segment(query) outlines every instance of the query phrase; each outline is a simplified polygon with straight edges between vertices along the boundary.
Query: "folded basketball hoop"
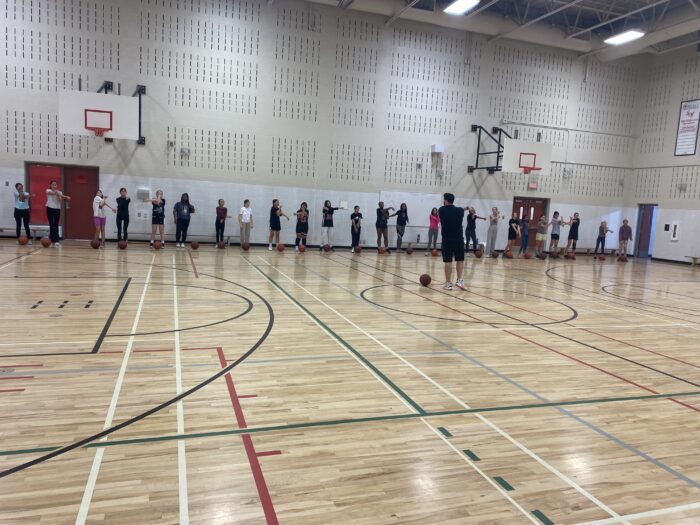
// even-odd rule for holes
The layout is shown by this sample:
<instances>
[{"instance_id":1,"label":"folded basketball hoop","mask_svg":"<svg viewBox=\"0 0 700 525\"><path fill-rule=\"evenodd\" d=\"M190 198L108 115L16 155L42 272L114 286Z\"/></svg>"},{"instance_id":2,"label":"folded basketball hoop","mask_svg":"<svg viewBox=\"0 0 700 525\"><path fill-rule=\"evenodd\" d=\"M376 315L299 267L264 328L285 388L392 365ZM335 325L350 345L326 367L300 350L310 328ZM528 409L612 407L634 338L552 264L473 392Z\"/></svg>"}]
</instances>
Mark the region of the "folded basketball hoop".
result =
<instances>
[{"instance_id":1,"label":"folded basketball hoop","mask_svg":"<svg viewBox=\"0 0 700 525\"><path fill-rule=\"evenodd\" d=\"M104 136L104 134L112 129L113 120L112 119L112 111L93 109L84 109L84 126L86 130L93 132L95 136L100 137Z\"/></svg>"}]
</instances>

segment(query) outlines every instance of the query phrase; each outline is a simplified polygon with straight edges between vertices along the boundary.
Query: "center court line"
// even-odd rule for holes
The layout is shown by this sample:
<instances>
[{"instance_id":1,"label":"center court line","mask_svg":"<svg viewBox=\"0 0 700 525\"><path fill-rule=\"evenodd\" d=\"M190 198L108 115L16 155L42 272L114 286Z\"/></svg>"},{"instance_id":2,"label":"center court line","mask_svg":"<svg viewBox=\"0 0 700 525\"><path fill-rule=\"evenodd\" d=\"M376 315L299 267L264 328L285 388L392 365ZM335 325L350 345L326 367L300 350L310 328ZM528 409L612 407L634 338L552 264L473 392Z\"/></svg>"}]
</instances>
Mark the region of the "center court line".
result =
<instances>
[{"instance_id":1,"label":"center court line","mask_svg":"<svg viewBox=\"0 0 700 525\"><path fill-rule=\"evenodd\" d=\"M95 455L89 475L76 519L76 525L83 525L86 521L104 453L105 448L98 448ZM129 337L119 373L115 385L113 393L103 427L103 430L111 427L124 380L129 359L134 341L134 336ZM132 333L136 332L138 326L150 279L153 266L150 266L148 272L132 326ZM155 253L151 261L151 265L155 260Z\"/></svg>"},{"instance_id":2,"label":"center court line","mask_svg":"<svg viewBox=\"0 0 700 525\"><path fill-rule=\"evenodd\" d=\"M656 517L691 510L700 509L700 502L694 502L696 503L686 504L649 511L630 514L614 518L592 521L581 523L577 525L611 525L621 523L621 520L636 520Z\"/></svg>"},{"instance_id":3,"label":"center court line","mask_svg":"<svg viewBox=\"0 0 700 525\"><path fill-rule=\"evenodd\" d=\"M270 265L275 270L332 312L405 364L465 409L471 408L470 406L414 365L352 321L319 298L292 278L274 266ZM482 415L477 413L477 418L534 460L555 475L563 482L576 490L590 501L613 517L618 517L618 514L570 478L551 465L528 448Z\"/></svg>"},{"instance_id":4,"label":"center court line","mask_svg":"<svg viewBox=\"0 0 700 525\"><path fill-rule=\"evenodd\" d=\"M180 525L189 525L188 500L188 493L186 459L185 440L177 440L178 460L178 473ZM173 287L174 328L175 358L176 390L177 395L182 394L182 379L179 322L177 283L176 270L174 266L172 271ZM184 433L184 408L183 401L181 400L176 403L177 419L177 432L180 434ZM175 255L173 252L172 257L173 264L175 264Z\"/></svg>"}]
</instances>

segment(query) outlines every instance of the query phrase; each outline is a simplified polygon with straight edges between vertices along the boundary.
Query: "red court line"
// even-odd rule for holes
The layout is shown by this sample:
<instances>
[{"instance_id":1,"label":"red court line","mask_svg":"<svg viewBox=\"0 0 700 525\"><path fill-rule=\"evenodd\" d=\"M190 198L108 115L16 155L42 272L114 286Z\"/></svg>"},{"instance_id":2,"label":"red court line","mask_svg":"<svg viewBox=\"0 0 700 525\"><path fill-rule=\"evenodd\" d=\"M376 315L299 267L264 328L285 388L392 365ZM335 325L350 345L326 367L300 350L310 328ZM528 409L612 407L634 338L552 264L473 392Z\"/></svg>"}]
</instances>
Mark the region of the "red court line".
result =
<instances>
[{"instance_id":1,"label":"red court line","mask_svg":"<svg viewBox=\"0 0 700 525\"><path fill-rule=\"evenodd\" d=\"M131 352L141 353L162 352L171 352L175 350L172 348L163 348L161 349L135 349ZM218 347L192 347L190 348L181 348L180 351L191 351L212 350L216 350ZM121 354L125 351L119 350L117 351L100 351L99 354Z\"/></svg>"},{"instance_id":2,"label":"red court line","mask_svg":"<svg viewBox=\"0 0 700 525\"><path fill-rule=\"evenodd\" d=\"M257 489L258 493L268 525L278 525L278 520L258 458L259 455L255 450L250 434L242 434L242 439ZM225 377L226 382L235 415L239 428L247 428L247 424L235 388L231 374L227 373ZM216 348L222 369L228 365L222 347ZM263 451L262 455L266 455Z\"/></svg>"},{"instance_id":3,"label":"red court line","mask_svg":"<svg viewBox=\"0 0 700 525\"><path fill-rule=\"evenodd\" d=\"M247 395L239 395L238 397L239 399L250 398L254 398L258 397L257 394L251 394Z\"/></svg>"},{"instance_id":4,"label":"red court line","mask_svg":"<svg viewBox=\"0 0 700 525\"><path fill-rule=\"evenodd\" d=\"M30 379L34 379L34 376L10 376L8 377L0 377L0 380L11 380Z\"/></svg>"},{"instance_id":5,"label":"red court line","mask_svg":"<svg viewBox=\"0 0 700 525\"><path fill-rule=\"evenodd\" d=\"M274 450L272 451L268 451L258 452L255 454L259 457L278 455L282 454L282 450Z\"/></svg>"},{"instance_id":6,"label":"red court line","mask_svg":"<svg viewBox=\"0 0 700 525\"><path fill-rule=\"evenodd\" d=\"M196 278L199 278L199 276L194 260L192 256L191 250L188 247L187 251L191 264L192 267Z\"/></svg>"},{"instance_id":7,"label":"red court line","mask_svg":"<svg viewBox=\"0 0 700 525\"><path fill-rule=\"evenodd\" d=\"M22 388L17 388L19 389L6 389L0 390L0 393L20 392L22 392L26 389Z\"/></svg>"}]
</instances>

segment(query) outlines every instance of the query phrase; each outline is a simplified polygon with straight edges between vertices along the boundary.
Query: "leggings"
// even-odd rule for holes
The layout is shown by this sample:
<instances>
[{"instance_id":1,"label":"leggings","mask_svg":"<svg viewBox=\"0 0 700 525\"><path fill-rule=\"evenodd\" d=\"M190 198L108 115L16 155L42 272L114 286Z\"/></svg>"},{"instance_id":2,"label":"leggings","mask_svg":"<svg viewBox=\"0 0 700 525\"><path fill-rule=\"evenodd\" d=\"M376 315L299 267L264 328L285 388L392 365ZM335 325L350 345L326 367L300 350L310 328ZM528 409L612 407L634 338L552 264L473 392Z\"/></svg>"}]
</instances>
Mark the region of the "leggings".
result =
<instances>
[{"instance_id":1,"label":"leggings","mask_svg":"<svg viewBox=\"0 0 700 525\"><path fill-rule=\"evenodd\" d=\"M387 247L388 245L388 228L386 227L376 227L377 235L377 247L381 246L382 242L382 236L384 240L384 246Z\"/></svg>"},{"instance_id":2,"label":"leggings","mask_svg":"<svg viewBox=\"0 0 700 525\"><path fill-rule=\"evenodd\" d=\"M29 221L30 213L29 209L20 209L14 208L14 216L16 223L16 237L19 238L21 233L21 223L23 222L27 238L31 238L31 235L29 225Z\"/></svg>"},{"instance_id":3,"label":"leggings","mask_svg":"<svg viewBox=\"0 0 700 525\"><path fill-rule=\"evenodd\" d=\"M223 242L224 238L225 222L221 222L218 218L215 222L216 238L216 242Z\"/></svg>"},{"instance_id":4,"label":"leggings","mask_svg":"<svg viewBox=\"0 0 700 525\"><path fill-rule=\"evenodd\" d=\"M436 229L429 229L428 236L428 249L431 249L431 244L433 249L437 249L437 244L438 230Z\"/></svg>"},{"instance_id":5,"label":"leggings","mask_svg":"<svg viewBox=\"0 0 700 525\"><path fill-rule=\"evenodd\" d=\"M52 243L56 243L60 241L59 232L59 226L61 210L56 208L46 207L46 211L49 224L49 237Z\"/></svg>"},{"instance_id":6,"label":"leggings","mask_svg":"<svg viewBox=\"0 0 700 525\"><path fill-rule=\"evenodd\" d=\"M118 215L116 220L117 224L118 241L122 240L126 241L128 240L128 236L129 216L120 216Z\"/></svg>"},{"instance_id":7,"label":"leggings","mask_svg":"<svg viewBox=\"0 0 700 525\"><path fill-rule=\"evenodd\" d=\"M405 225L398 225L397 223L396 227L397 235L397 250L401 250L402 244L403 236L405 232Z\"/></svg>"},{"instance_id":8,"label":"leggings","mask_svg":"<svg viewBox=\"0 0 700 525\"><path fill-rule=\"evenodd\" d=\"M469 249L469 245L470 239L472 243L474 248L472 249L476 252L478 248L478 240L476 236L476 232L475 229L471 230L466 228L465 232L466 236L466 244L467 252Z\"/></svg>"},{"instance_id":9,"label":"leggings","mask_svg":"<svg viewBox=\"0 0 700 525\"><path fill-rule=\"evenodd\" d=\"M603 236L598 236L596 242L596 246L593 254L597 254L599 246L601 249L601 253L603 253L604 255L605 249L605 237Z\"/></svg>"},{"instance_id":10,"label":"leggings","mask_svg":"<svg viewBox=\"0 0 700 525\"><path fill-rule=\"evenodd\" d=\"M497 223L495 224L490 224L487 235L486 255L491 255L495 250L495 246L497 238L498 231L498 227Z\"/></svg>"},{"instance_id":11,"label":"leggings","mask_svg":"<svg viewBox=\"0 0 700 525\"><path fill-rule=\"evenodd\" d=\"M178 219L176 225L176 242L179 243L181 242L184 243L186 242L188 228L190 223L190 219Z\"/></svg>"},{"instance_id":12,"label":"leggings","mask_svg":"<svg viewBox=\"0 0 700 525\"><path fill-rule=\"evenodd\" d=\"M360 242L361 228L360 228L356 231L355 229L351 227L351 229L352 245L351 243L352 248L358 247Z\"/></svg>"}]
</instances>

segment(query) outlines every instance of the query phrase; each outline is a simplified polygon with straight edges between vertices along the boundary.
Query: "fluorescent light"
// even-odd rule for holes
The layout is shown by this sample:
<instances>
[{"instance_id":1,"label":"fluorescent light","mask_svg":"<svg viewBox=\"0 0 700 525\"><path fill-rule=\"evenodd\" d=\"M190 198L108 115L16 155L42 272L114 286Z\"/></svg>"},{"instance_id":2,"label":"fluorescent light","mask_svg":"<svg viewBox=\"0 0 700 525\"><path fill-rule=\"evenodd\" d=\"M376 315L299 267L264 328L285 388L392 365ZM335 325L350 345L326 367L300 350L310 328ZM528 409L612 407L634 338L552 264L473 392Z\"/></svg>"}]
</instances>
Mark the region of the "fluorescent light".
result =
<instances>
[{"instance_id":1,"label":"fluorescent light","mask_svg":"<svg viewBox=\"0 0 700 525\"><path fill-rule=\"evenodd\" d=\"M462 15L473 8L478 5L480 0L456 0L447 7L444 11L444 13L452 15Z\"/></svg>"},{"instance_id":2,"label":"fluorescent light","mask_svg":"<svg viewBox=\"0 0 700 525\"><path fill-rule=\"evenodd\" d=\"M609 38L604 40L605 43L611 45L621 45L638 39L645 35L645 33L641 31L637 30L627 30L627 31L620 33Z\"/></svg>"}]
</instances>

